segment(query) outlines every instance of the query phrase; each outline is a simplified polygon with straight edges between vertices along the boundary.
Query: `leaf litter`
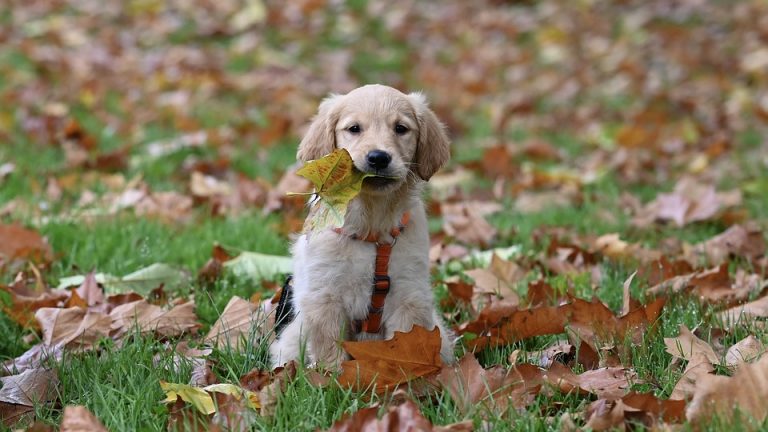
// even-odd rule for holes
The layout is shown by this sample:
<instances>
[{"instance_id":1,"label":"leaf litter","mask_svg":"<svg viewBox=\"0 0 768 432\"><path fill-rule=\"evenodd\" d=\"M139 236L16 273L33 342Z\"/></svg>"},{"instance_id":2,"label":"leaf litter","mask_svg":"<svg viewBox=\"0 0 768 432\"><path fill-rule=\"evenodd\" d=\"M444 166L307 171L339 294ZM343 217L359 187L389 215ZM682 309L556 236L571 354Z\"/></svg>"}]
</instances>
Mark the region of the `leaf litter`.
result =
<instances>
[{"instance_id":1,"label":"leaf litter","mask_svg":"<svg viewBox=\"0 0 768 432\"><path fill-rule=\"evenodd\" d=\"M465 149L478 116L489 120L474 161L461 160L433 179L433 238L430 260L455 301L446 313L469 352L454 366L434 361L433 338L416 329L382 345L347 345L356 354L343 381L367 388L392 388L424 382L449 394L466 418L480 405L493 411L524 410L537 397L548 414L571 410L549 399L553 392L567 392L590 405L559 419L597 430L642 426L664 428L684 420L698 424L716 415L732 419L734 400L744 412L762 421L766 296L765 222L756 217L754 202L766 188L752 173L764 170L765 144L750 144L748 161L737 158L744 131L763 131L768 109L764 90L766 54L757 37L766 5L751 0L734 6L703 2L674 8L656 1L640 8L603 4L598 8L544 2L510 8L498 2L451 2L446 8L368 4L351 14L341 10L341 36L323 22L323 2L292 2L285 8L254 0L243 6L231 1L203 8L134 4L116 30L99 19L113 12L93 5L75 5L63 15L54 5L15 6L0 38L25 39L14 53L36 67L7 73L10 84L1 89L0 137L23 135L35 151L57 146L62 163L31 183L29 197L12 197L0 207L2 220L26 222L0 225L0 274L10 276L0 284L3 312L41 343L3 365L3 397L16 394L51 359L61 359L63 351L97 351L101 340L121 341L130 325L149 336L173 342L182 335L206 347L242 349L251 338L269 337L272 300L254 301L234 297L205 335L199 334L193 298L179 298L191 281L187 273L161 264L124 276L85 272L53 289L46 282L58 257L41 233L45 221L89 222L127 213L172 224L195 224L201 215L226 218L251 210L277 215L276 229L284 234L300 230L305 198L286 196L286 192L310 193L310 183L293 170L246 176L234 162L243 152L261 165L285 138L294 141L322 94L354 87L358 81L388 81L395 75L360 72L355 60L379 37L365 32L380 26L402 46L391 58L408 58L408 85L437 88L432 105ZM515 238L515 231L497 222L510 211L531 214L554 208L594 209L596 236L536 228L532 237L541 254L519 253L505 263L493 254ZM703 328L663 334L670 374L680 380L660 388L623 346L625 339L639 347L670 327L664 316L676 314L676 299L703 307ZM410 426L441 431L420 412L419 401L363 408L335 425L341 431L365 426L394 431ZM199 275L213 283L229 271L238 278L274 279L291 267L289 258L245 252L234 258L214 252L211 267ZM346 161L338 175L319 176L326 216L316 217L316 229L339 219L361 180ZM242 430L254 425L247 397L215 391L207 394L220 409L199 424ZM260 415L272 415L284 386L297 373L296 365L277 372L256 370L240 387L259 393ZM587 275L591 289L611 283L604 271L613 265L638 275L625 283L620 313L593 297L594 292L574 292L575 281ZM184 156L169 190L131 173L170 157ZM232 122L212 127L194 116L198 108L231 97L254 110L231 110L214 103ZM194 352L178 346L176 356L194 359L200 367L195 388L214 384L207 348ZM5 187L34 176L24 160L0 163L0 184ZM102 427L79 407L65 407L61 430ZM183 28L198 38L225 37L232 42L215 47L163 43ZM10 427L13 413L30 414L32 405L13 399L3 406L3 422ZM591 186L608 178L622 195L618 206ZM170 409L171 425L184 427L184 402L176 399ZM280 33L290 49L262 40L259 30L267 27ZM175 135L157 140L151 132L156 123L176 125ZM563 131L580 143L575 153L548 132ZM91 110L105 130L97 131L73 113ZM721 325L726 342L707 342L707 325ZM355 35L362 43L330 50L317 42L348 40ZM486 353L511 346L518 353L496 363ZM258 60L258 67L230 69L245 53ZM709 228L714 237L685 238L686 229ZM377 363L380 349L406 363ZM111 93L118 116L99 105ZM484 44L448 44L448 40L484 40ZM49 71L68 71L66 86ZM159 288L170 297L159 301L151 295ZM654 388L654 393L637 393L633 385ZM647 195L631 195L635 187L647 188ZM299 12L312 15L318 20L298 20ZM626 218L634 227L617 231ZM672 235L649 243L647 237Z\"/></svg>"}]
</instances>

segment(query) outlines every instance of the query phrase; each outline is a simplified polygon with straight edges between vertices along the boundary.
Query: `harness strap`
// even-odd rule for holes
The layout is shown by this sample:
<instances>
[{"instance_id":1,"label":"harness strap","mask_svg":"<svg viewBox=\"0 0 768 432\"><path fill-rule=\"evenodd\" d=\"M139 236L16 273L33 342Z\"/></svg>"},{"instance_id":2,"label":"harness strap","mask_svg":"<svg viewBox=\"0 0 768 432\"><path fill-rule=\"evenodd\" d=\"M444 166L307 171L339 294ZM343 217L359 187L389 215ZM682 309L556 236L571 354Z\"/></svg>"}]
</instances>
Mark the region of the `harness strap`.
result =
<instances>
[{"instance_id":1,"label":"harness strap","mask_svg":"<svg viewBox=\"0 0 768 432\"><path fill-rule=\"evenodd\" d=\"M410 218L410 213L406 211L403 215L398 226L391 230L390 234L393 240L389 243L380 243L378 233L373 233L364 238L361 238L354 234L350 235L351 238L376 244L376 253L373 278L371 300L369 306L368 313L365 319L355 321L355 331L358 333L364 332L369 333L378 333L381 328L381 324L384 306L386 298L390 290L391 282L388 272L388 268L392 249L398 236L402 233ZM342 228L337 228L333 230L339 234L344 234Z\"/></svg>"}]
</instances>

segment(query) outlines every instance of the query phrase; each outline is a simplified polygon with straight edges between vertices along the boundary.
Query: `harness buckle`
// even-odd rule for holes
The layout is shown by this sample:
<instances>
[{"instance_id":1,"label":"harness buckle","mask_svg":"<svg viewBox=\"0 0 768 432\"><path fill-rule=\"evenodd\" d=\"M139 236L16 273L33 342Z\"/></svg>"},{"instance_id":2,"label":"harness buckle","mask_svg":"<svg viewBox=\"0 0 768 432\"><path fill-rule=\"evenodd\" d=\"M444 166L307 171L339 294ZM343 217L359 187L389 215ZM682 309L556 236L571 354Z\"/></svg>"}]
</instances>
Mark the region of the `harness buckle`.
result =
<instances>
[{"instance_id":1,"label":"harness buckle","mask_svg":"<svg viewBox=\"0 0 768 432\"><path fill-rule=\"evenodd\" d=\"M374 275L373 282L373 294L382 294L386 295L389 291L391 284L391 280L389 275ZM385 286L380 288L379 285L381 283Z\"/></svg>"}]
</instances>

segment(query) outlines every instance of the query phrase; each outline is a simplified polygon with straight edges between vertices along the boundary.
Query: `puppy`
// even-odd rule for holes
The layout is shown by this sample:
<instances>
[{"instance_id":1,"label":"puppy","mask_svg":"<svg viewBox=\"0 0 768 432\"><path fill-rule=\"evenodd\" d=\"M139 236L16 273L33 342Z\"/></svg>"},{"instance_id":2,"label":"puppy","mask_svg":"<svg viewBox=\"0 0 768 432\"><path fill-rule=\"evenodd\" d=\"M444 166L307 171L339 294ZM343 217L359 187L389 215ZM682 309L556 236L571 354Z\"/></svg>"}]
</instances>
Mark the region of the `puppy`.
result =
<instances>
[{"instance_id":1,"label":"puppy","mask_svg":"<svg viewBox=\"0 0 768 432\"><path fill-rule=\"evenodd\" d=\"M342 227L301 235L293 245L293 289L289 301L294 317L282 330L270 348L271 362L276 367L303 357L307 362L331 369L337 368L346 357L339 343L344 340L391 339L396 331L409 332L415 324L431 330L438 326L441 336L441 358L448 363L454 362L454 336L444 325L436 310L430 282L428 255L429 243L427 221L421 197L423 184L449 160L449 140L442 125L427 105L424 96L418 93L404 94L393 88L380 85L366 85L343 95L332 95L323 101L298 150L298 159L304 162L320 158L338 148L348 149L357 170L381 176L365 178L361 193L351 201ZM374 287L388 291L374 299ZM388 261L382 270L381 259Z\"/></svg>"}]
</instances>

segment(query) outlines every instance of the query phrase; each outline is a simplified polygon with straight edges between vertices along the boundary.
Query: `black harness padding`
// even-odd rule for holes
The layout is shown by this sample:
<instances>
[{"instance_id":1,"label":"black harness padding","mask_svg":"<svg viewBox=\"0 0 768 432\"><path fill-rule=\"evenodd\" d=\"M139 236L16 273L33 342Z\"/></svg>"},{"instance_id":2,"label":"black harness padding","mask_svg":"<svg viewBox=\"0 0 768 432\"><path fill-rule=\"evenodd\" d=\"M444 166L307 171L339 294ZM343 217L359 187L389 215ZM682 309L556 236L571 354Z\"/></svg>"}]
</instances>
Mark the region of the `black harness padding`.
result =
<instances>
[{"instance_id":1,"label":"black harness padding","mask_svg":"<svg viewBox=\"0 0 768 432\"><path fill-rule=\"evenodd\" d=\"M279 337L284 327L295 319L295 313L292 302L293 298L292 275L288 275L283 285L281 295L275 313L275 327L274 329L276 337Z\"/></svg>"}]
</instances>

